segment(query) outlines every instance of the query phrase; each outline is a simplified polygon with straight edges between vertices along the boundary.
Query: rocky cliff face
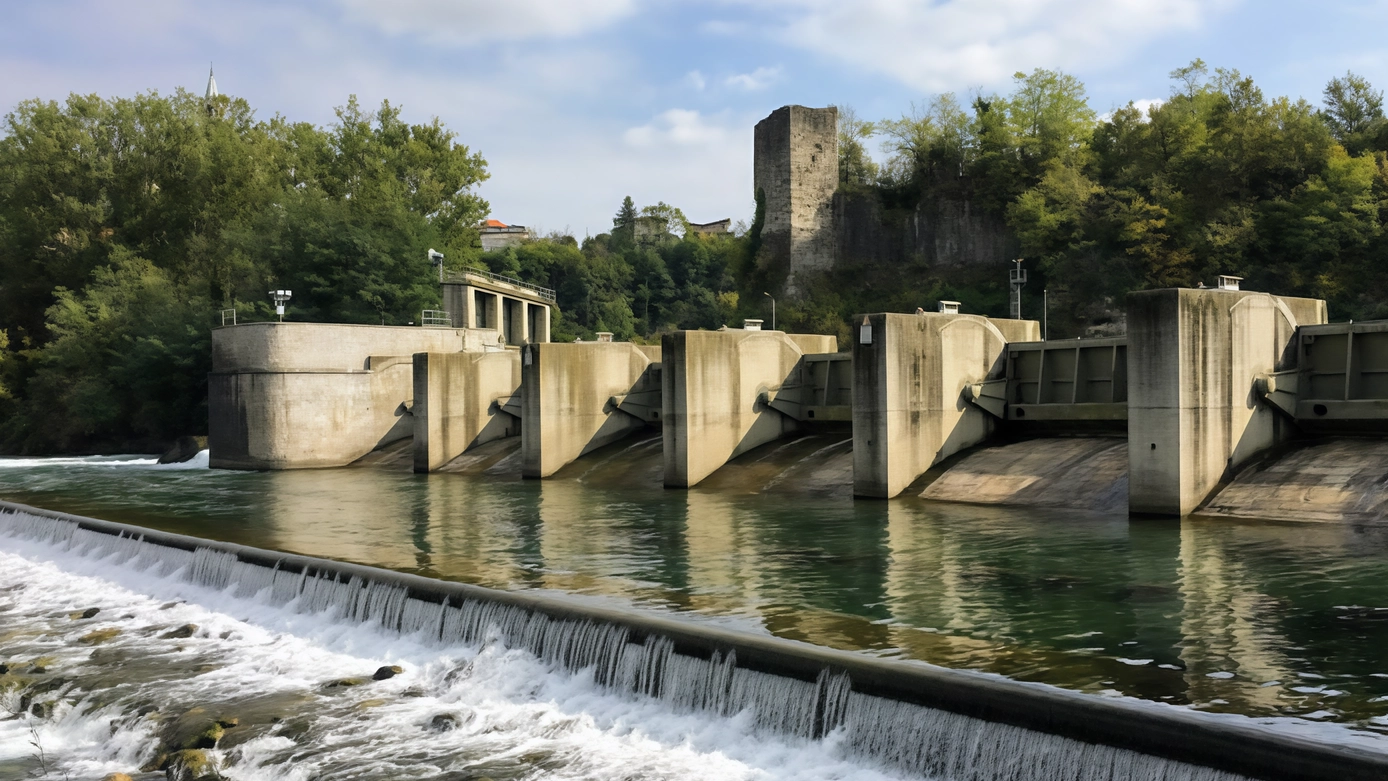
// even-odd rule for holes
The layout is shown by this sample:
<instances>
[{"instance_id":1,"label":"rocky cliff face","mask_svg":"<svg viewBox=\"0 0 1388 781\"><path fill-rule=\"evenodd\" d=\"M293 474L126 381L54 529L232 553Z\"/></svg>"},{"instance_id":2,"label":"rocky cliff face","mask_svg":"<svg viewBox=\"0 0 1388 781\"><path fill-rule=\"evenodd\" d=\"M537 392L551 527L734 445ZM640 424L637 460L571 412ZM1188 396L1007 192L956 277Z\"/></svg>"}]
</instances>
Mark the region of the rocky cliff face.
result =
<instances>
[{"instance_id":1,"label":"rocky cliff face","mask_svg":"<svg viewBox=\"0 0 1388 781\"><path fill-rule=\"evenodd\" d=\"M924 199L911 210L885 208L879 196L870 192L845 192L841 190L833 198L834 220L837 244L837 265L839 269L913 261L944 271L951 268L982 270L990 268L1004 269L1018 251L1017 240L1009 234L1002 219L976 208L967 200Z\"/></svg>"}]
</instances>

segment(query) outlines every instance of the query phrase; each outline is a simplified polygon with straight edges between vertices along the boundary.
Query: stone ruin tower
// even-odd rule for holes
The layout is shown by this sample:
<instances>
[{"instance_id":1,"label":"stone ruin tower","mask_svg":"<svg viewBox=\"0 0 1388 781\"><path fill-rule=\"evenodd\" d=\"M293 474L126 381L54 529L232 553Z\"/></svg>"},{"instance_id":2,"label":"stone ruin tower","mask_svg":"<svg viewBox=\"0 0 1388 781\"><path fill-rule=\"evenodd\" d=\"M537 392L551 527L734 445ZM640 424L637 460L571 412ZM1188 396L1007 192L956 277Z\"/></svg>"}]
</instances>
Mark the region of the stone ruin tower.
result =
<instances>
[{"instance_id":1,"label":"stone ruin tower","mask_svg":"<svg viewBox=\"0 0 1388 781\"><path fill-rule=\"evenodd\" d=\"M787 270L784 294L793 298L803 294L803 280L806 274L830 270L835 264L837 249L832 198L838 184L837 108L831 107L817 109L791 105L779 108L756 125L754 147L754 188L764 199L764 220L762 230L762 262L769 267Z\"/></svg>"}]
</instances>

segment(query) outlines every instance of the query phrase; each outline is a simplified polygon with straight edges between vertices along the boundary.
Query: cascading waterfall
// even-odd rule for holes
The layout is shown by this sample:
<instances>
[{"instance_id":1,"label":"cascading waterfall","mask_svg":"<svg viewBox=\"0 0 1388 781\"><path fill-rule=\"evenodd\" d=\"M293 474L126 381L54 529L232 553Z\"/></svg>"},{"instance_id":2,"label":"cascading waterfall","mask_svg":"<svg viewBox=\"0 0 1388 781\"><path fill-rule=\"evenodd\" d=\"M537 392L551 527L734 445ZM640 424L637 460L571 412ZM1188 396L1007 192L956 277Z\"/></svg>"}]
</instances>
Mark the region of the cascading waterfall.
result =
<instances>
[{"instance_id":1,"label":"cascading waterfall","mask_svg":"<svg viewBox=\"0 0 1388 781\"><path fill-rule=\"evenodd\" d=\"M1242 776L1114 747L1098 745L853 691L848 675L822 670L813 682L741 667L735 652L713 652L707 659L679 652L676 641L653 632L642 636L617 623L556 617L516 604L451 596L437 602L415 597L407 587L322 568L244 562L236 554L206 546L188 550L145 540L142 535L112 534L82 528L77 522L22 512L0 510L0 536L35 540L75 554L259 601L302 613L327 614L339 621L374 625L381 630L425 637L442 644L493 644L525 651L568 673L590 670L595 683L610 690L659 699L675 710L708 712L719 716L750 715L756 728L809 740L829 739L843 750L932 778L966 781L1234 781Z\"/></svg>"}]
</instances>

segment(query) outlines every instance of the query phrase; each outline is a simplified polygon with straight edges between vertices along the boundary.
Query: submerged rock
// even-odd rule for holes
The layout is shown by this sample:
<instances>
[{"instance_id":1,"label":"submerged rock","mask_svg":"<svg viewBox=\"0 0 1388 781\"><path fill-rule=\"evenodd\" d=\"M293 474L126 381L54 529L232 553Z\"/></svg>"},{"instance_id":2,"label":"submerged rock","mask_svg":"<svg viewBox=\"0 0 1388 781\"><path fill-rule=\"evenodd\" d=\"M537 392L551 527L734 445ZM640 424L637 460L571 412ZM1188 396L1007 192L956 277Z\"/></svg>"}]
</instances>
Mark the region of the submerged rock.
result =
<instances>
[{"instance_id":1,"label":"submerged rock","mask_svg":"<svg viewBox=\"0 0 1388 781\"><path fill-rule=\"evenodd\" d=\"M97 645L108 641L121 634L121 629L113 627L103 629L95 630L84 635L78 639L78 642L88 645Z\"/></svg>"},{"instance_id":2,"label":"submerged rock","mask_svg":"<svg viewBox=\"0 0 1388 781\"><path fill-rule=\"evenodd\" d=\"M134 779L129 775L125 773L118 773L111 773L103 777L101 781L134 781Z\"/></svg>"},{"instance_id":3,"label":"submerged rock","mask_svg":"<svg viewBox=\"0 0 1388 781\"><path fill-rule=\"evenodd\" d=\"M448 713L434 715L428 723L428 729L435 732L446 732L454 730L461 726L461 721L457 715Z\"/></svg>"},{"instance_id":4,"label":"submerged rock","mask_svg":"<svg viewBox=\"0 0 1388 781\"><path fill-rule=\"evenodd\" d=\"M221 778L215 760L203 750L192 749L176 752L168 756L163 768L169 781L214 781Z\"/></svg>"},{"instance_id":5,"label":"submerged rock","mask_svg":"<svg viewBox=\"0 0 1388 781\"><path fill-rule=\"evenodd\" d=\"M184 436L178 438L170 449L160 456L158 463L163 464L187 462L195 457L203 448L205 441L200 441L198 437Z\"/></svg>"},{"instance_id":6,"label":"submerged rock","mask_svg":"<svg viewBox=\"0 0 1388 781\"><path fill-rule=\"evenodd\" d=\"M327 690L353 687L362 685L366 683L368 679L356 677L352 678L344 678L331 680L321 685L321 688Z\"/></svg>"},{"instance_id":7,"label":"submerged rock","mask_svg":"<svg viewBox=\"0 0 1388 781\"><path fill-rule=\"evenodd\" d=\"M100 613L100 608L92 607L81 611L76 611L69 614L69 617L74 620L89 619L94 617Z\"/></svg>"},{"instance_id":8,"label":"submerged rock","mask_svg":"<svg viewBox=\"0 0 1388 781\"><path fill-rule=\"evenodd\" d=\"M404 672L402 666L394 665L380 667L372 676L373 680L377 681L389 679Z\"/></svg>"},{"instance_id":9,"label":"submerged rock","mask_svg":"<svg viewBox=\"0 0 1388 781\"><path fill-rule=\"evenodd\" d=\"M169 631L160 636L163 639L186 639L192 637L198 630L198 625L189 623Z\"/></svg>"},{"instance_id":10,"label":"submerged rock","mask_svg":"<svg viewBox=\"0 0 1388 781\"><path fill-rule=\"evenodd\" d=\"M214 749L225 734L225 728L218 723L214 723L208 727L202 732L192 738L187 748L194 749Z\"/></svg>"}]
</instances>

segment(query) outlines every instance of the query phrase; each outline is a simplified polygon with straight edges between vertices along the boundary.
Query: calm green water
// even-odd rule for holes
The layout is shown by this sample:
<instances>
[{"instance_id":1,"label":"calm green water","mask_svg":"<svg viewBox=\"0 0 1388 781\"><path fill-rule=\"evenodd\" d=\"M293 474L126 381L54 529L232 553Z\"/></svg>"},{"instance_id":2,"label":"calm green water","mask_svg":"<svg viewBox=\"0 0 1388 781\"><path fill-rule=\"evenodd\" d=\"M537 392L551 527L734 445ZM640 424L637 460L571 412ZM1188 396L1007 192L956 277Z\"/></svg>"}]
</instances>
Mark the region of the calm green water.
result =
<instances>
[{"instance_id":1,"label":"calm green water","mask_svg":"<svg viewBox=\"0 0 1388 781\"><path fill-rule=\"evenodd\" d=\"M109 460L0 460L0 498L184 533L510 589L553 589L636 606L686 612L755 631L888 657L908 658L1095 692L1114 692L1219 711L1342 722L1388 733L1388 533L1384 529L1203 520L1157 521L1029 509L933 504L912 497L886 502L852 501L841 479L848 450L832 439L814 438L775 448L726 469L705 488L683 491L660 488L658 440L594 456L552 481L519 481L503 462L486 474L415 475L398 467L260 473L161 469Z\"/></svg>"}]
</instances>

